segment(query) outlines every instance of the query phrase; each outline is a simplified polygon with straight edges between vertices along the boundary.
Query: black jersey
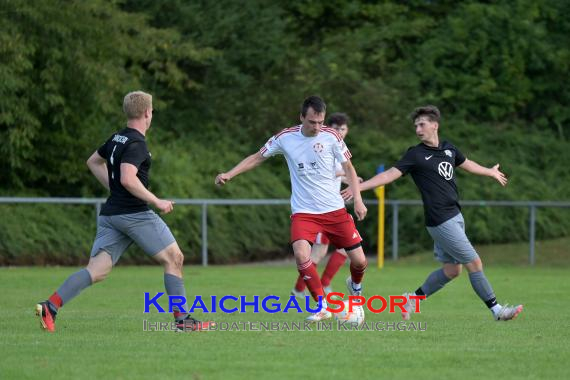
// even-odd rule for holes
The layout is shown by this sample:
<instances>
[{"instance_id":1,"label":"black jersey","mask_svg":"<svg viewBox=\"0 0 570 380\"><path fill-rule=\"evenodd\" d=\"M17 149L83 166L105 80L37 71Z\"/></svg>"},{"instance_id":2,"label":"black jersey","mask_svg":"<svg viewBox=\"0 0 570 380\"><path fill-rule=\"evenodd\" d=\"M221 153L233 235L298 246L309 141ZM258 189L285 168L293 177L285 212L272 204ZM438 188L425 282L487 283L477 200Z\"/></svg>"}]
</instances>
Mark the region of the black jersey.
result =
<instances>
[{"instance_id":1,"label":"black jersey","mask_svg":"<svg viewBox=\"0 0 570 380\"><path fill-rule=\"evenodd\" d=\"M455 146L448 142L444 141L436 148L428 146L422 143L410 148L394 166L404 174L410 173L422 196L424 207L425 221L427 226L436 226L457 215L460 211L459 199L455 175L455 168L463 163L466 158Z\"/></svg>"},{"instance_id":2,"label":"black jersey","mask_svg":"<svg viewBox=\"0 0 570 380\"><path fill-rule=\"evenodd\" d=\"M123 187L120 181L121 177L120 167L122 163L130 163L138 168L137 176L145 187L148 188L149 176L149 172L151 164L151 156L146 146L145 136L135 129L131 128L125 128L109 138L97 151L100 156L106 159L107 163L108 174L110 190L111 194L101 209L101 215L114 215L135 213L149 210L146 202L136 197Z\"/></svg>"}]
</instances>

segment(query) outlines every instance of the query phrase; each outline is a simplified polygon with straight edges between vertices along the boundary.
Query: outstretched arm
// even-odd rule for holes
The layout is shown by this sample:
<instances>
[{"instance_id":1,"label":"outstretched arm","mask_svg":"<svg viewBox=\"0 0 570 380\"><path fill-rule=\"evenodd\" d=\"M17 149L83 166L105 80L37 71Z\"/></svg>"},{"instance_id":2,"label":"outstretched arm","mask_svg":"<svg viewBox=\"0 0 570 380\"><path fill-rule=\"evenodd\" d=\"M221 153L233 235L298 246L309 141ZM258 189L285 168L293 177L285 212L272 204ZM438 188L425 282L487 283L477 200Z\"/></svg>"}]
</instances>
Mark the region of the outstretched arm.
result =
<instances>
[{"instance_id":1,"label":"outstretched arm","mask_svg":"<svg viewBox=\"0 0 570 380\"><path fill-rule=\"evenodd\" d=\"M499 182L502 186L506 186L508 181L505 174L499 171L499 164L494 165L492 168L487 168L480 165L472 160L466 159L459 167L465 170L470 173L483 176L488 176L493 178Z\"/></svg>"},{"instance_id":2,"label":"outstretched arm","mask_svg":"<svg viewBox=\"0 0 570 380\"><path fill-rule=\"evenodd\" d=\"M358 220L363 220L367 213L367 209L364 204L360 193L359 182L357 174L355 169L350 160L343 163L342 164L343 169L350 188L354 195L354 210Z\"/></svg>"},{"instance_id":3,"label":"outstretched arm","mask_svg":"<svg viewBox=\"0 0 570 380\"><path fill-rule=\"evenodd\" d=\"M402 172L396 168L393 167L388 170L384 172L380 173L368 180L360 184L360 191L364 191L388 184L394 181L402 176ZM342 196L345 201L349 200L353 198L353 193L350 187L345 189L341 192Z\"/></svg>"},{"instance_id":4,"label":"outstretched arm","mask_svg":"<svg viewBox=\"0 0 570 380\"><path fill-rule=\"evenodd\" d=\"M229 171L225 173L221 173L216 176L215 183L217 185L223 185L234 177L242 173L250 170L258 166L268 158L262 156L261 152L258 152L247 157Z\"/></svg>"},{"instance_id":5,"label":"outstretched arm","mask_svg":"<svg viewBox=\"0 0 570 380\"><path fill-rule=\"evenodd\" d=\"M377 187L386 185L394 181L402 176L402 172L394 167L392 167L386 171L378 174L368 180L364 182L360 185L361 191L369 190Z\"/></svg>"},{"instance_id":6,"label":"outstretched arm","mask_svg":"<svg viewBox=\"0 0 570 380\"><path fill-rule=\"evenodd\" d=\"M337 171L336 173L336 177L340 177L342 183L349 185L347 184L349 184L344 171ZM363 182L363 178L359 176L357 178L359 183L361 183Z\"/></svg>"}]
</instances>

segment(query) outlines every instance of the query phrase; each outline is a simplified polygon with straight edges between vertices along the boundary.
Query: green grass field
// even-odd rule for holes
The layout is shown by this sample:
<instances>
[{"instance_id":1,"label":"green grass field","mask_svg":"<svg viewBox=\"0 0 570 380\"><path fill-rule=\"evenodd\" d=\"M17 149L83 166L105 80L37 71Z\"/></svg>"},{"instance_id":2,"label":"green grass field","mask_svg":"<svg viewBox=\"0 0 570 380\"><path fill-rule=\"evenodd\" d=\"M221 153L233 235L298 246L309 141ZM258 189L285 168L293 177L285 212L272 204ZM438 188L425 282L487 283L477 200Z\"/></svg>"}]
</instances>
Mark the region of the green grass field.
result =
<instances>
[{"instance_id":1,"label":"green grass field","mask_svg":"<svg viewBox=\"0 0 570 380\"><path fill-rule=\"evenodd\" d=\"M465 274L422 304L422 314L412 316L414 321L426 322L427 331L221 331L197 333L143 332L143 320L170 322L169 314L143 313L143 293L163 291L161 267L117 267L106 281L88 289L62 309L58 317L56 334L41 332L33 310L35 303L46 298L77 268L0 268L0 326L1 356L0 379L41 378L45 379L94 378L139 379L144 378L251 379L413 378L429 379L456 378L566 378L570 347L568 294L570 294L569 267L534 266L488 266L486 272L501 302L524 303L526 309L517 320L504 323L494 322L489 312L473 292ZM287 296L297 273L293 263L207 267L186 267L185 272L189 296L234 295ZM414 263L415 259L392 264L380 271L371 265L365 280L365 295L398 295L407 290L414 290L437 263ZM221 322L252 321L301 322L306 313L248 314L194 314L199 318L206 318ZM374 314L367 312L367 322L400 322L399 314ZM344 267L333 283L336 290L343 290L349 267Z\"/></svg>"}]
</instances>

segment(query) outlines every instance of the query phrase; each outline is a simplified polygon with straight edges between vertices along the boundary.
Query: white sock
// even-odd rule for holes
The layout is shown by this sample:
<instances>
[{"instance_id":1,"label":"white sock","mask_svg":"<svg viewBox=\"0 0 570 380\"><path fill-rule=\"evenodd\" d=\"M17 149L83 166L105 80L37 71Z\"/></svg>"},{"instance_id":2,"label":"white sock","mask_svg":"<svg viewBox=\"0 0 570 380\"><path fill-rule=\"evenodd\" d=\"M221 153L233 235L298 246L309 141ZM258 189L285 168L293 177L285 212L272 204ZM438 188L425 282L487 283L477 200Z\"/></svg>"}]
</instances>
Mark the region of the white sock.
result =
<instances>
[{"instance_id":1,"label":"white sock","mask_svg":"<svg viewBox=\"0 0 570 380\"><path fill-rule=\"evenodd\" d=\"M494 315L495 315L502 309L502 305L498 304L494 305L496 306L491 307L491 310Z\"/></svg>"}]
</instances>

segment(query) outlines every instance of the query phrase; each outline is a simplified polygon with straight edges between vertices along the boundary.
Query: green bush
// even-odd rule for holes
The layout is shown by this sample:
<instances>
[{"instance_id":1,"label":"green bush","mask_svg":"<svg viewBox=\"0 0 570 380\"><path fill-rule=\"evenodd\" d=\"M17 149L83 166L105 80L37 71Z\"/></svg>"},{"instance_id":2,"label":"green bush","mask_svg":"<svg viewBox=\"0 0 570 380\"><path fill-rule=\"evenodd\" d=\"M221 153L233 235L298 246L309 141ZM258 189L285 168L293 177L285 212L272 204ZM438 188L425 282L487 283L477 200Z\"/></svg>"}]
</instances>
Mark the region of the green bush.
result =
<instances>
[{"instance_id":1,"label":"green bush","mask_svg":"<svg viewBox=\"0 0 570 380\"><path fill-rule=\"evenodd\" d=\"M570 200L569 165L570 86L566 85L570 65L570 2L522 0L513 2L383 1L344 0L301 2L232 1L68 1L50 0L39 2L4 1L0 33L0 154L0 193L4 196L107 196L83 163L106 137L124 125L120 107L125 92L141 88L152 93L156 112L147 140L154 157L150 189L163 198L288 198L291 189L284 159L274 158L222 188L213 187L214 176L260 148L270 135L299 122L299 105L305 96L319 93L328 103L328 112L345 111L353 118L348 142L357 171L365 178L373 175L378 164L393 165L409 146L417 144L412 123L406 117L415 106L431 103L440 107L443 117L439 136L457 145L470 158L488 167L499 162L511 181L505 189L488 179L457 172L461 199L508 200ZM5 215L0 222L0 263L84 263L95 232L93 210L84 206L1 205ZM211 262L218 263L275 258L288 255L288 207L215 206L209 212ZM469 236L477 243L527 240L529 211L522 208L469 208L464 209ZM187 206L165 217L190 262L200 262L201 209ZM420 207L401 207L399 217L400 253L409 254L431 245ZM537 238L548 238L570 234L568 210L540 209L537 215ZM418 191L408 177L386 188L388 199L419 199ZM375 250L377 221L372 206L369 218L359 224L368 251ZM135 247L127 252L123 262L151 262ZM391 213L388 208L386 243L390 244Z\"/></svg>"}]
</instances>

